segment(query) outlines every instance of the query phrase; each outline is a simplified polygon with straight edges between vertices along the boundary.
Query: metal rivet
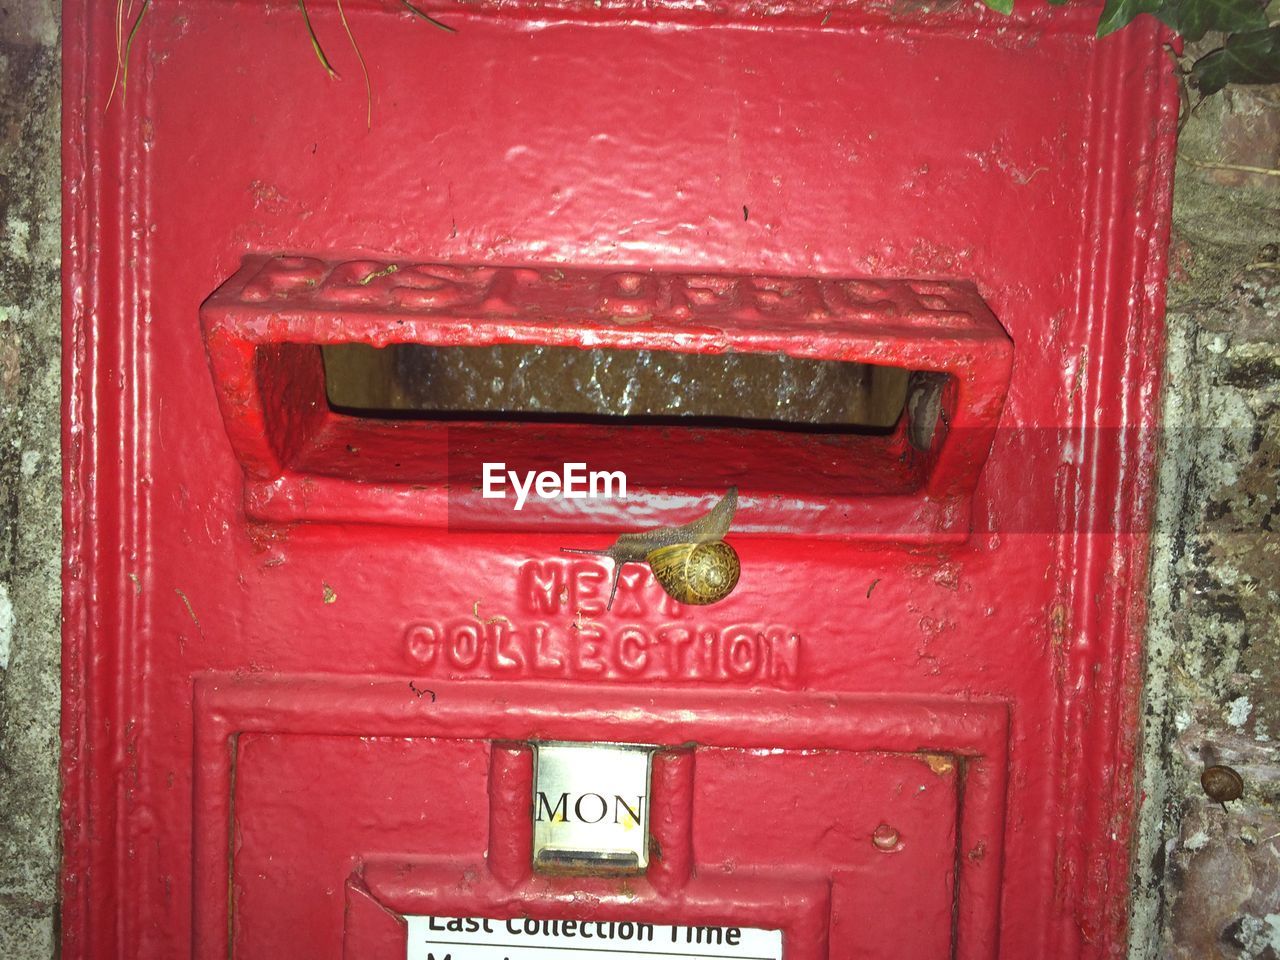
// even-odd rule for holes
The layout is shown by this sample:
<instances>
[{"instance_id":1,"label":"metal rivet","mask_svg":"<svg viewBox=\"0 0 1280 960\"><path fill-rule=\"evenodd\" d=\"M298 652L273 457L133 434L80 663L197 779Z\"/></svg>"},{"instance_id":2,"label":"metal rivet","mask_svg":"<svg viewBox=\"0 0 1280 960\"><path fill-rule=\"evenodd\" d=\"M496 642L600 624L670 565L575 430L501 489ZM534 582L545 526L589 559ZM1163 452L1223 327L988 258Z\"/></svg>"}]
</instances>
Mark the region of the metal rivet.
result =
<instances>
[{"instance_id":1,"label":"metal rivet","mask_svg":"<svg viewBox=\"0 0 1280 960\"><path fill-rule=\"evenodd\" d=\"M900 844L900 836L897 830L891 826L882 823L877 827L872 836L872 842L879 849L886 852L894 850Z\"/></svg>"}]
</instances>

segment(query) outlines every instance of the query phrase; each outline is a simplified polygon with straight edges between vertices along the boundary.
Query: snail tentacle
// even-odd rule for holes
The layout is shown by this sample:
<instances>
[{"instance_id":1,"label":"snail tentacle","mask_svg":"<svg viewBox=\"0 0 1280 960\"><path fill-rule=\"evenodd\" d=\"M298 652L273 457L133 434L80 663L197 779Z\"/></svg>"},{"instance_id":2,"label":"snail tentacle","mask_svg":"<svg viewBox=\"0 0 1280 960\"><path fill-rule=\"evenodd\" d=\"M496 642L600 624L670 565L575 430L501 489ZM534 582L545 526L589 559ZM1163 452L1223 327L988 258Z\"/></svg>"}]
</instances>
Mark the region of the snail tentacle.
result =
<instances>
[{"instance_id":1,"label":"snail tentacle","mask_svg":"<svg viewBox=\"0 0 1280 960\"><path fill-rule=\"evenodd\" d=\"M610 594L606 607L606 611L610 611L616 595L622 567L626 560L620 560L614 548L604 550L581 548L568 548L562 547L561 551L567 553L607 556L613 561L612 566L613 570Z\"/></svg>"}]
</instances>

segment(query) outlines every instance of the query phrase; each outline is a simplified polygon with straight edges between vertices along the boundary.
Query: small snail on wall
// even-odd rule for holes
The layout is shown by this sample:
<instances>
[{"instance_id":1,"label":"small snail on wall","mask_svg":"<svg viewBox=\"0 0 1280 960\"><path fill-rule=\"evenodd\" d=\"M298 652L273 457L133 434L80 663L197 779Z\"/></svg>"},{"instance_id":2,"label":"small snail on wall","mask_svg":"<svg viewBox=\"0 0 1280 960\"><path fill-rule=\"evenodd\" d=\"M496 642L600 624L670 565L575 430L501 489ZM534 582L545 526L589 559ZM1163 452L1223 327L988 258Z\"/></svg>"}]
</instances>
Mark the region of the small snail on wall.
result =
<instances>
[{"instance_id":1,"label":"small snail on wall","mask_svg":"<svg viewBox=\"0 0 1280 960\"><path fill-rule=\"evenodd\" d=\"M612 585L606 609L611 609L616 593L622 565L631 562L647 561L657 581L672 598L683 604L704 605L718 602L730 594L739 580L740 560L734 548L723 540L729 528L737 507L737 489L734 485L704 517L683 525L621 535L608 550L562 548L563 552L608 556L614 563Z\"/></svg>"},{"instance_id":2,"label":"small snail on wall","mask_svg":"<svg viewBox=\"0 0 1280 960\"><path fill-rule=\"evenodd\" d=\"M1244 788L1243 778L1237 771L1227 765L1215 764L1205 769L1200 777L1203 791L1213 800L1222 804L1225 811L1227 802L1242 799Z\"/></svg>"}]
</instances>

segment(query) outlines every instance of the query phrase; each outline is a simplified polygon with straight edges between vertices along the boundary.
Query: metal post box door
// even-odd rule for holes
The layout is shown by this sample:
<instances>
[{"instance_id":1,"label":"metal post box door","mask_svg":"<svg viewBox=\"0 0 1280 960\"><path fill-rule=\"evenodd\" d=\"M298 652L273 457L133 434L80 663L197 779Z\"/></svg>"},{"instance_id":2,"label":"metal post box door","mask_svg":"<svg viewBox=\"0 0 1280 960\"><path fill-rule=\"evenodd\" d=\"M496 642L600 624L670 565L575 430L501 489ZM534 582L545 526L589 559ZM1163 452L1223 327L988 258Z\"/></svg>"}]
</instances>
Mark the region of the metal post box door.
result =
<instances>
[{"instance_id":1,"label":"metal post box door","mask_svg":"<svg viewBox=\"0 0 1280 960\"><path fill-rule=\"evenodd\" d=\"M1091 10L902 9L861 5L516 2L422 9L457 32L438 31L407 3L156 1L134 27L109 4L66 5L66 490L63 954L69 957L533 958L567 950L576 956L1087 958L1123 952L1139 642L1174 98L1154 28L1094 41ZM721 600L664 588L666 568L563 549L608 550L621 533L687 524L711 510L738 564ZM573 469L626 477L627 489L570 497Z\"/></svg>"}]
</instances>

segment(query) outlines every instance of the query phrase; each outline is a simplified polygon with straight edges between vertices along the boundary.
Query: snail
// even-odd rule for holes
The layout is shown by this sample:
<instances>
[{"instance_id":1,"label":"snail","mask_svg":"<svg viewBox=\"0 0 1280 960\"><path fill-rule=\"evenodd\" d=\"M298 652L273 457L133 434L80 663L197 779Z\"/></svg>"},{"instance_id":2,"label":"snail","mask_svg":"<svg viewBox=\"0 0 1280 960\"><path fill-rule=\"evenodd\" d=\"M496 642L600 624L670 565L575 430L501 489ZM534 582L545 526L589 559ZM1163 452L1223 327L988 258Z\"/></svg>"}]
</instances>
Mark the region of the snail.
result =
<instances>
[{"instance_id":1,"label":"snail","mask_svg":"<svg viewBox=\"0 0 1280 960\"><path fill-rule=\"evenodd\" d=\"M608 550L562 548L563 552L608 556L614 565L611 590L606 608L610 610L616 594L622 565L631 562L647 561L657 581L672 598L684 604L705 605L724 599L735 587L739 579L740 561L735 549L722 539L728 530L737 507L737 489L734 485L707 514L687 524L621 535Z\"/></svg>"},{"instance_id":2,"label":"snail","mask_svg":"<svg viewBox=\"0 0 1280 960\"><path fill-rule=\"evenodd\" d=\"M1220 803L1225 807L1226 802L1237 800L1241 798L1243 794L1244 784L1241 775L1229 766L1221 765L1213 765L1204 770L1201 777L1201 783L1205 793L1213 800Z\"/></svg>"}]
</instances>

